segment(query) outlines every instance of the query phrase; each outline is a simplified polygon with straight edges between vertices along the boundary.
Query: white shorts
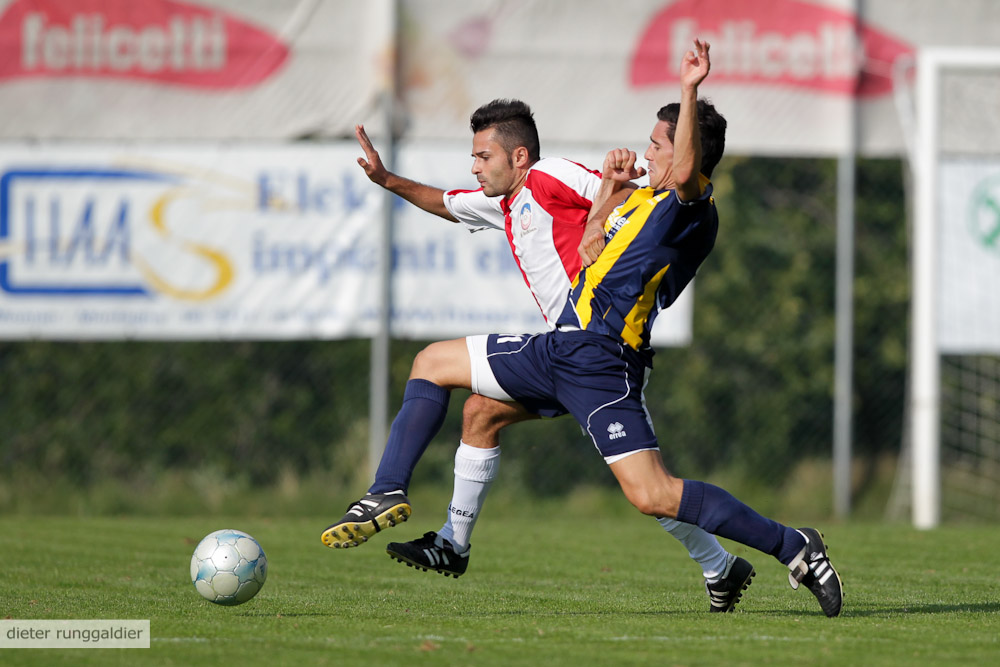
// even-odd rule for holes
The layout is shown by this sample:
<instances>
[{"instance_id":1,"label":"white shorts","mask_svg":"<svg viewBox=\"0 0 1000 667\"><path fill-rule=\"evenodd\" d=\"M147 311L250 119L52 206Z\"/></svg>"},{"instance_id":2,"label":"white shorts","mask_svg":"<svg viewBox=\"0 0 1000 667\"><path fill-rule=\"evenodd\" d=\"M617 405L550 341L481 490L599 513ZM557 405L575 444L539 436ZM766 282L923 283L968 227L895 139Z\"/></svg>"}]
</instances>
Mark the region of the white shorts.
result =
<instances>
[{"instance_id":1,"label":"white shorts","mask_svg":"<svg viewBox=\"0 0 1000 667\"><path fill-rule=\"evenodd\" d=\"M505 402L514 402L513 398L504 391L496 379L490 366L487 353L487 335L476 335L466 337L467 348L469 353L471 372L471 379L470 386L472 391L477 394Z\"/></svg>"}]
</instances>

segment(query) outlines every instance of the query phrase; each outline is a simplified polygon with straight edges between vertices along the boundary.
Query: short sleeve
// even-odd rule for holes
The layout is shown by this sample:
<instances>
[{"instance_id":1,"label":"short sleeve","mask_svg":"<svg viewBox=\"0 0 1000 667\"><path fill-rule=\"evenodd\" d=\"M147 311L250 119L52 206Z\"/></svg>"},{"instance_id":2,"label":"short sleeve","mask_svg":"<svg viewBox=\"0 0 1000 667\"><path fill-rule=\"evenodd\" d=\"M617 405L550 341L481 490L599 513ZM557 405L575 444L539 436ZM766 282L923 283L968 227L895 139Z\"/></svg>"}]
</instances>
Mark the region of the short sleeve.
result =
<instances>
[{"instance_id":1,"label":"short sleeve","mask_svg":"<svg viewBox=\"0 0 1000 667\"><path fill-rule=\"evenodd\" d=\"M465 225L470 232L476 232L485 229L504 229L504 216L501 206L501 197L487 197L481 188L477 190L456 190L446 191L443 196L444 205L452 216Z\"/></svg>"}]
</instances>

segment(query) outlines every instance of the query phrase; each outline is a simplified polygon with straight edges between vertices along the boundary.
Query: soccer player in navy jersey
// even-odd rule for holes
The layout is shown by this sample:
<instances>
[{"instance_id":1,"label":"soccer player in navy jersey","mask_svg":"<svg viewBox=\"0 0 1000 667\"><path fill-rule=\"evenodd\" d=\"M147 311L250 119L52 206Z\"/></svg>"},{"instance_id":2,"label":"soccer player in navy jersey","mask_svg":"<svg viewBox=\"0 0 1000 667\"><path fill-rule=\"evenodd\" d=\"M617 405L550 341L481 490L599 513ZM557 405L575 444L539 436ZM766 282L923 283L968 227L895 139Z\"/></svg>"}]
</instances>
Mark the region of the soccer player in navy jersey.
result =
<instances>
[{"instance_id":1,"label":"soccer player in navy jersey","mask_svg":"<svg viewBox=\"0 0 1000 667\"><path fill-rule=\"evenodd\" d=\"M587 266L577 275L555 329L544 334L475 336L468 338L469 359L442 371L439 380L458 387L468 383L477 394L516 403L533 414L572 414L590 436L619 482L626 497L640 512L659 518L673 518L762 551L788 567L791 588L804 584L814 594L826 616L838 616L842 607L842 581L830 561L821 534L814 528L794 529L766 518L716 485L675 477L667 471L643 406L641 392L643 377L653 360L648 335L658 311L669 306L693 276L714 245L719 224L709 177L723 150L725 124L709 103L697 100L698 87L710 71L709 44L695 40L695 50L686 53L681 64L681 102L661 109L646 152L650 187L617 192L620 182L634 174L635 154L626 150L612 151L605 162L602 185L594 203L595 211L579 248ZM403 561L424 567L423 558L449 553L426 536L423 540L389 545L388 552Z\"/></svg>"},{"instance_id":2,"label":"soccer player in navy jersey","mask_svg":"<svg viewBox=\"0 0 1000 667\"><path fill-rule=\"evenodd\" d=\"M572 280L581 267L579 247L594 197L602 186L601 175L563 159L540 158L536 128L528 106L516 100L496 100L479 108L472 116L474 173L482 187L476 191L442 190L387 172L362 126L356 127L356 136L366 155L357 161L372 181L441 218L464 223L470 231L492 228L504 230L524 278L551 329L562 310ZM466 338L433 344L416 356L406 390L403 407L395 420L374 482L366 496L350 505L344 517L324 530L321 541L335 548L359 546L380 530L406 520L411 510L406 492L413 469L443 420L451 388L470 388L469 380L455 384L442 379L457 355L469 366ZM473 395L465 404L462 440L455 457L456 487L445 527L433 537L441 547L429 557L434 570L458 576L467 569L470 534L499 465L499 429L510 424L540 416L516 404ZM684 544L692 558L701 564L713 611L731 611L755 573L750 563L723 550L717 539L695 526L663 517L661 525Z\"/></svg>"}]
</instances>

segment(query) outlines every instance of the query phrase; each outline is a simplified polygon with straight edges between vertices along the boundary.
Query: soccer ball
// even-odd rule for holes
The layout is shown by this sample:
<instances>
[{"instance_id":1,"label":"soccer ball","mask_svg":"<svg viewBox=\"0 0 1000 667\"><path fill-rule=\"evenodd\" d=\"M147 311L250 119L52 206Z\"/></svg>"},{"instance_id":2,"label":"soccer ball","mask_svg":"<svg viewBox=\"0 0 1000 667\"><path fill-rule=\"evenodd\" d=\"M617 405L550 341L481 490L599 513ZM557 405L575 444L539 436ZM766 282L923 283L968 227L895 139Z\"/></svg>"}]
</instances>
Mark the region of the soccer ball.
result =
<instances>
[{"instance_id":1,"label":"soccer ball","mask_svg":"<svg viewBox=\"0 0 1000 667\"><path fill-rule=\"evenodd\" d=\"M259 543L247 533L232 529L223 529L211 533L201 540L192 556L190 568L191 579L198 593L213 603L230 606L244 603L254 597L265 582L267 573L267 559Z\"/></svg>"}]
</instances>

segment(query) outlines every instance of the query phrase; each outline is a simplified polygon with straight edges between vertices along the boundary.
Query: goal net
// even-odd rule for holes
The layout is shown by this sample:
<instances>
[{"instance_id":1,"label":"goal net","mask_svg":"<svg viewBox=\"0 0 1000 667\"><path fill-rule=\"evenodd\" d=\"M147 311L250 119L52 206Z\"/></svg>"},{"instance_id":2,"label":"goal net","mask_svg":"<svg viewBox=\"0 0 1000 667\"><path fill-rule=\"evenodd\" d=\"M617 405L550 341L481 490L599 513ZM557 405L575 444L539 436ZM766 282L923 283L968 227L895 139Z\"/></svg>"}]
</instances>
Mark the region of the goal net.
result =
<instances>
[{"instance_id":1,"label":"goal net","mask_svg":"<svg viewBox=\"0 0 1000 667\"><path fill-rule=\"evenodd\" d=\"M913 215L911 363L907 434L902 461L914 525L930 529L944 519L1000 519L1000 50L929 49L918 54L916 84L916 139L910 152L914 176Z\"/></svg>"}]
</instances>

